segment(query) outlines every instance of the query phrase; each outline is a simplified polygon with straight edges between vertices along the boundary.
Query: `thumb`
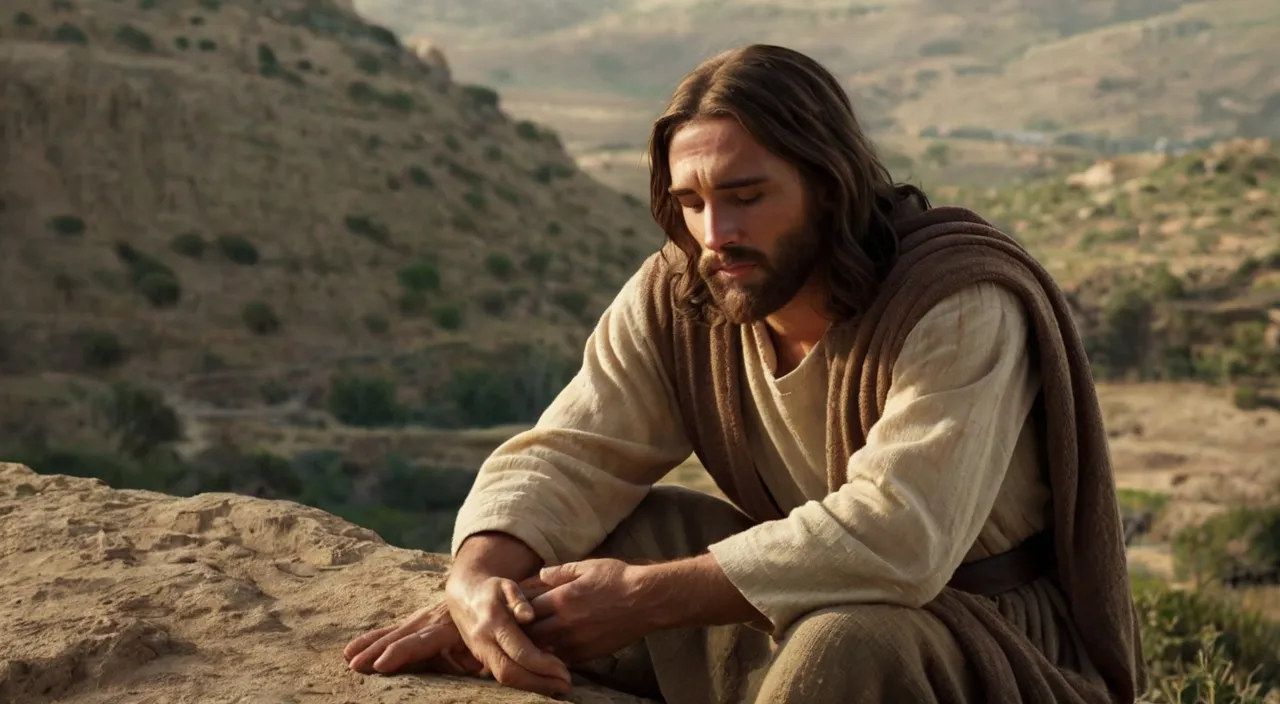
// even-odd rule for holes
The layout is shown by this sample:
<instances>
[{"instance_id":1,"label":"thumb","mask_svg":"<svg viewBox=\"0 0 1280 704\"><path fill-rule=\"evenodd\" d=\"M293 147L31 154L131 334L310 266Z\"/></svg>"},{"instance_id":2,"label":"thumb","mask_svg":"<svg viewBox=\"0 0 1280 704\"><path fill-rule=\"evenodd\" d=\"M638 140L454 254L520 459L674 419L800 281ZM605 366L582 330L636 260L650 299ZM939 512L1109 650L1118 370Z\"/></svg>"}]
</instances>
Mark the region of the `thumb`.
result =
<instances>
[{"instance_id":1,"label":"thumb","mask_svg":"<svg viewBox=\"0 0 1280 704\"><path fill-rule=\"evenodd\" d=\"M520 624L528 624L534 619L535 613L533 608L520 588L516 583L506 579L501 584L501 588L504 599L510 612Z\"/></svg>"},{"instance_id":2,"label":"thumb","mask_svg":"<svg viewBox=\"0 0 1280 704\"><path fill-rule=\"evenodd\" d=\"M561 586L570 582L578 578L581 574L580 563L564 563L564 564L542 568L539 574L539 578L547 585L553 587Z\"/></svg>"}]
</instances>

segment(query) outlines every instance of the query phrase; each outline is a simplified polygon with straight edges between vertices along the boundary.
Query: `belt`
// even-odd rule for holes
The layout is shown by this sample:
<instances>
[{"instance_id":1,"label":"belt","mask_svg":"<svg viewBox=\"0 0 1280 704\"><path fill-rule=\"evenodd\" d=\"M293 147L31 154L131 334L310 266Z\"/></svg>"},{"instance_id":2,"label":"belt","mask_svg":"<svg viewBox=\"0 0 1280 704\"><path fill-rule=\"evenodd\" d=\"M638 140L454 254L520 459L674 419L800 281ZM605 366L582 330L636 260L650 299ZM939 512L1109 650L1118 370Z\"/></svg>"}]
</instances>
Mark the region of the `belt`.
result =
<instances>
[{"instance_id":1,"label":"belt","mask_svg":"<svg viewBox=\"0 0 1280 704\"><path fill-rule=\"evenodd\" d=\"M1056 561L1056 549L1051 531L1042 531L1008 551L960 565L948 582L946 586L965 592L988 597L1000 594L1030 583L1050 572Z\"/></svg>"}]
</instances>

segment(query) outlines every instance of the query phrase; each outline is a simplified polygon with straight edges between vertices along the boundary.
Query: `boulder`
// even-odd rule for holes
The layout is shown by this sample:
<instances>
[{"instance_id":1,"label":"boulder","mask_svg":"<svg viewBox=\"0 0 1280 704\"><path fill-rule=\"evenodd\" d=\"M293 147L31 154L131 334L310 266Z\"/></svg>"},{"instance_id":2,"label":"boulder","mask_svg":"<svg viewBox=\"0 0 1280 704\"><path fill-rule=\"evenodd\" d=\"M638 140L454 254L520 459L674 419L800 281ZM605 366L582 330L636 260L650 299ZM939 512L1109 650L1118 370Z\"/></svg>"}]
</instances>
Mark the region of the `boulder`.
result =
<instances>
[{"instance_id":1,"label":"boulder","mask_svg":"<svg viewBox=\"0 0 1280 704\"><path fill-rule=\"evenodd\" d=\"M347 670L341 651L350 639L370 628L389 624L440 598L448 557L389 546L374 533L322 511L295 503L219 493L180 498L151 492L113 489L99 480L36 473L22 465L0 464L0 702L176 702L273 704L279 702L387 703L476 702L533 704L558 700L505 688L490 680L418 674L367 676ZM639 704L644 701L580 681L564 700L585 704Z\"/></svg>"}]
</instances>

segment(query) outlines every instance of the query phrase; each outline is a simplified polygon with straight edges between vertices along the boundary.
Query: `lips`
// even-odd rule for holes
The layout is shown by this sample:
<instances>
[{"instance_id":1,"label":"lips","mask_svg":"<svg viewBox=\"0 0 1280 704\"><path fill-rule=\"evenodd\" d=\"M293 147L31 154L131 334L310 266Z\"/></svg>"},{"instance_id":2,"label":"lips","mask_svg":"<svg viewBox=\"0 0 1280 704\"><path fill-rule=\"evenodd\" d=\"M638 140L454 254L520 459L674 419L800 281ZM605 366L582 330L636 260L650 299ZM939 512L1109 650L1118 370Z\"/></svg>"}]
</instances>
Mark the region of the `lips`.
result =
<instances>
[{"instance_id":1,"label":"lips","mask_svg":"<svg viewBox=\"0 0 1280 704\"><path fill-rule=\"evenodd\" d=\"M723 266L718 269L717 273L727 276L734 277L742 275L754 270L757 265L751 262L741 262Z\"/></svg>"}]
</instances>

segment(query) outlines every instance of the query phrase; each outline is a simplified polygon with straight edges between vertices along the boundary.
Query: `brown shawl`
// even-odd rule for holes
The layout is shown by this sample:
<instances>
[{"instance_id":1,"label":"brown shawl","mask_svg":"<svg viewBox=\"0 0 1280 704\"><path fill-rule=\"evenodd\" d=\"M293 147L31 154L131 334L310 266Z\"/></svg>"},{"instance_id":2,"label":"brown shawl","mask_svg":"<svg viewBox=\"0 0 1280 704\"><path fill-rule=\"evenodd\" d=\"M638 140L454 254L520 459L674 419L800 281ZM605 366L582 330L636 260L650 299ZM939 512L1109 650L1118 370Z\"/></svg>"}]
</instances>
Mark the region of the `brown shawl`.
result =
<instances>
[{"instance_id":1,"label":"brown shawl","mask_svg":"<svg viewBox=\"0 0 1280 704\"><path fill-rule=\"evenodd\" d=\"M830 371L827 445L829 491L835 491L847 481L847 464L883 411L895 360L913 326L935 304L966 287L982 282L997 282L1019 294L1031 316L1043 384L1042 392L1058 575L1088 655L1108 686L1104 693L1073 673L1059 671L997 612L989 599L948 587L925 607L949 627L975 666L990 701L1132 701L1145 683L1136 615L1130 591L1123 534L1106 434L1089 364L1064 295L1041 265L1021 246L970 211L952 206L906 212L894 221L901 240L900 257L864 316L832 327L825 342ZM670 247L651 261L652 278L647 279L649 323L670 345L659 345L679 398L687 431L698 456L726 497L758 522L783 518L750 457L744 432L741 336L735 324L702 324L675 312L671 281L682 269L682 253Z\"/></svg>"}]
</instances>

